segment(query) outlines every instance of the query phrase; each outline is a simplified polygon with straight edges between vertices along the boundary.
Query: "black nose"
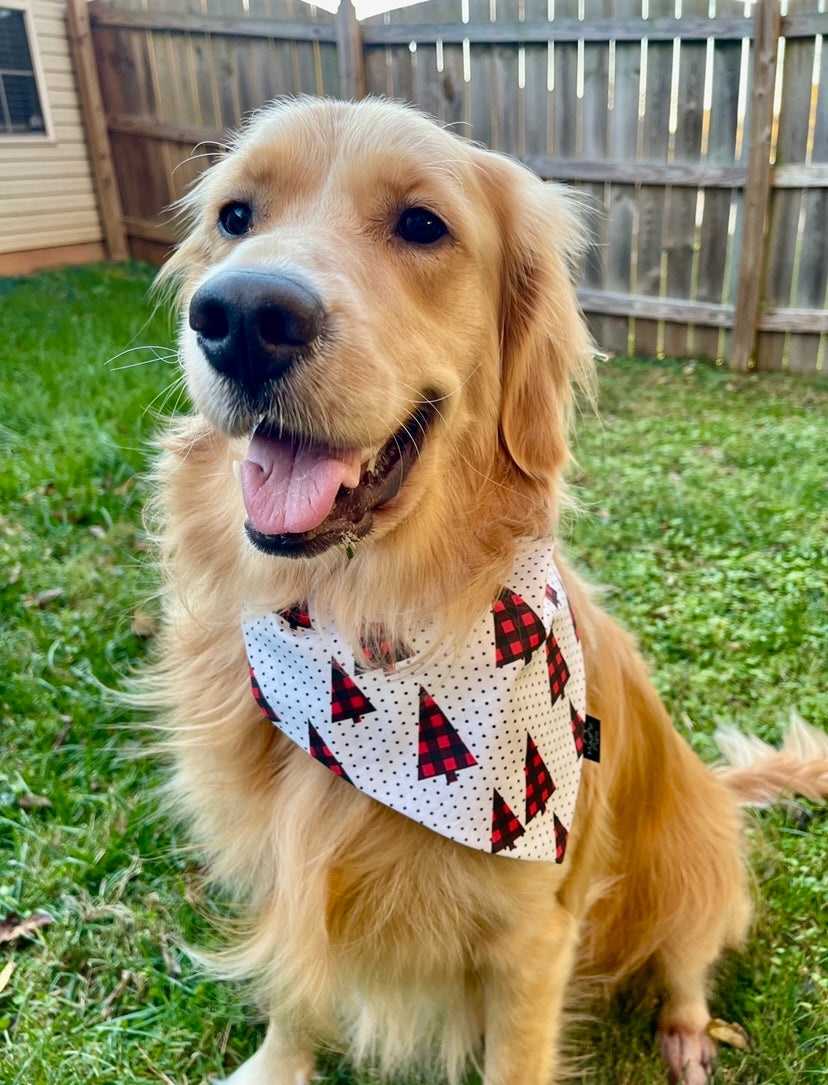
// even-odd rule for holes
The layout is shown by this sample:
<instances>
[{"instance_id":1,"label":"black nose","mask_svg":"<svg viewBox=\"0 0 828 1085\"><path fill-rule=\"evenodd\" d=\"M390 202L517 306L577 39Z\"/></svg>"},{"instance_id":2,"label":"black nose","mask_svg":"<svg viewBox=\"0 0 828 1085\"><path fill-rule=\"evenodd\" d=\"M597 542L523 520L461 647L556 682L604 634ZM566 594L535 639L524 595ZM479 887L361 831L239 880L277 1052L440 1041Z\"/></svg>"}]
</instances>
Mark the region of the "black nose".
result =
<instances>
[{"instance_id":1,"label":"black nose","mask_svg":"<svg viewBox=\"0 0 828 1085\"><path fill-rule=\"evenodd\" d=\"M198 342L208 361L219 372L253 388L266 379L279 379L289 367L319 336L324 325L325 311L321 300L312 288L298 279L285 274L245 270L228 270L215 275L200 286L190 302L189 325L197 334Z\"/></svg>"}]
</instances>

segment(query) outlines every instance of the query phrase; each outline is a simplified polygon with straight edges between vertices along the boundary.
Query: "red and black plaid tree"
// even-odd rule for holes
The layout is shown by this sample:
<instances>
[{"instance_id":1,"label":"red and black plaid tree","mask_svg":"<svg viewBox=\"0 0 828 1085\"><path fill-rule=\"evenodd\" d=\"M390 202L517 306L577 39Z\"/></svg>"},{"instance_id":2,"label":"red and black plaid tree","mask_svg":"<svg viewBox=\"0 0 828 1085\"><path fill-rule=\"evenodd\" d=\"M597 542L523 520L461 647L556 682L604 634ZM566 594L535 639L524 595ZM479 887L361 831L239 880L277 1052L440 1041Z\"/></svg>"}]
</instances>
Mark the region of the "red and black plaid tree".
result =
<instances>
[{"instance_id":1,"label":"red and black plaid tree","mask_svg":"<svg viewBox=\"0 0 828 1085\"><path fill-rule=\"evenodd\" d=\"M555 790L555 785L531 735L527 731L527 747L525 765L526 793L526 806L525 821L527 825L536 815L545 813L547 801Z\"/></svg>"},{"instance_id":2,"label":"red and black plaid tree","mask_svg":"<svg viewBox=\"0 0 828 1085\"><path fill-rule=\"evenodd\" d=\"M425 688L421 686L419 693L419 739L418 780L429 779L444 774L448 783L456 781L458 771L474 766L478 762L463 742L456 730Z\"/></svg>"},{"instance_id":3,"label":"red and black plaid tree","mask_svg":"<svg viewBox=\"0 0 828 1085\"><path fill-rule=\"evenodd\" d=\"M545 597L547 601L551 602L554 607L559 607L559 600L557 592L550 584L547 584L545 588Z\"/></svg>"},{"instance_id":4,"label":"red and black plaid tree","mask_svg":"<svg viewBox=\"0 0 828 1085\"><path fill-rule=\"evenodd\" d=\"M275 723L280 723L279 717L269 704L262 691L259 685L252 667L249 667L249 672L253 695L261 711L266 718Z\"/></svg>"},{"instance_id":5,"label":"red and black plaid tree","mask_svg":"<svg viewBox=\"0 0 828 1085\"><path fill-rule=\"evenodd\" d=\"M336 659L332 657L332 674L331 699L332 722L341 722L348 719L359 722L362 716L375 710L374 706L356 685L352 678L346 673Z\"/></svg>"},{"instance_id":6,"label":"red and black plaid tree","mask_svg":"<svg viewBox=\"0 0 828 1085\"><path fill-rule=\"evenodd\" d=\"M496 853L506 848L513 850L517 839L524 834L525 830L516 816L497 790L493 788L492 832L491 837L492 852Z\"/></svg>"},{"instance_id":7,"label":"red and black plaid tree","mask_svg":"<svg viewBox=\"0 0 828 1085\"><path fill-rule=\"evenodd\" d=\"M552 703L555 704L562 695L570 676L567 664L563 657L554 633L550 633L546 641L546 652Z\"/></svg>"},{"instance_id":8,"label":"red and black plaid tree","mask_svg":"<svg viewBox=\"0 0 828 1085\"><path fill-rule=\"evenodd\" d=\"M554 827L556 842L556 850L555 863L562 863L564 859L568 840L568 831L560 820L557 815L553 815L554 819Z\"/></svg>"},{"instance_id":9,"label":"red and black plaid tree","mask_svg":"<svg viewBox=\"0 0 828 1085\"><path fill-rule=\"evenodd\" d=\"M352 782L343 768L317 730L309 722L309 753L334 773L348 783Z\"/></svg>"},{"instance_id":10,"label":"red and black plaid tree","mask_svg":"<svg viewBox=\"0 0 828 1085\"><path fill-rule=\"evenodd\" d=\"M584 747L585 723L584 719L580 716L572 703L570 701L570 707L571 725L577 753L579 757L583 755Z\"/></svg>"},{"instance_id":11,"label":"red and black plaid tree","mask_svg":"<svg viewBox=\"0 0 828 1085\"><path fill-rule=\"evenodd\" d=\"M546 632L542 621L520 595L505 589L492 606L495 633L496 667L502 667L522 659L528 663L533 653L543 642Z\"/></svg>"}]
</instances>

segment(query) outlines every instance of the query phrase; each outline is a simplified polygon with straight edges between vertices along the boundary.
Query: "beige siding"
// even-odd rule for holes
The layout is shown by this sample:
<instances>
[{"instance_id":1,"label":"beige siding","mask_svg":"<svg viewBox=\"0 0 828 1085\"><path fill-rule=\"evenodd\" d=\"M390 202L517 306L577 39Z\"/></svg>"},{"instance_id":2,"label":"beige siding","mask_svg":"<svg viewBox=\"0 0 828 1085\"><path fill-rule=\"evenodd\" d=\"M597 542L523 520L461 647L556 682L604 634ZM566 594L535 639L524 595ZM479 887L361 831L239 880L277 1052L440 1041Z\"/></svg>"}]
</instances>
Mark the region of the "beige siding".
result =
<instances>
[{"instance_id":1,"label":"beige siding","mask_svg":"<svg viewBox=\"0 0 828 1085\"><path fill-rule=\"evenodd\" d=\"M100 242L103 236L69 50L63 0L28 0L32 46L40 61L42 105L50 122L47 136L21 138L0 136L0 254ZM0 0L0 5L20 7L20 0Z\"/></svg>"}]
</instances>

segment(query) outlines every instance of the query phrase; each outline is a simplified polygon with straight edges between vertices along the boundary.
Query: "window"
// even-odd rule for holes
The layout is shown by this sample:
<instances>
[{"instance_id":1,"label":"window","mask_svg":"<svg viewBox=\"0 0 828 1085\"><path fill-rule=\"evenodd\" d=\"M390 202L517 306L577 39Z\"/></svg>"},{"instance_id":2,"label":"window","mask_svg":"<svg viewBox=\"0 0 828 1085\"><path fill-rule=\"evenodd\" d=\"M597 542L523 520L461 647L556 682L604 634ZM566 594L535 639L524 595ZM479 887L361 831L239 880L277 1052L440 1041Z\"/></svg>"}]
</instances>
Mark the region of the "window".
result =
<instances>
[{"instance_id":1,"label":"window","mask_svg":"<svg viewBox=\"0 0 828 1085\"><path fill-rule=\"evenodd\" d=\"M0 135L43 134L46 128L27 31L24 11L0 7Z\"/></svg>"}]
</instances>

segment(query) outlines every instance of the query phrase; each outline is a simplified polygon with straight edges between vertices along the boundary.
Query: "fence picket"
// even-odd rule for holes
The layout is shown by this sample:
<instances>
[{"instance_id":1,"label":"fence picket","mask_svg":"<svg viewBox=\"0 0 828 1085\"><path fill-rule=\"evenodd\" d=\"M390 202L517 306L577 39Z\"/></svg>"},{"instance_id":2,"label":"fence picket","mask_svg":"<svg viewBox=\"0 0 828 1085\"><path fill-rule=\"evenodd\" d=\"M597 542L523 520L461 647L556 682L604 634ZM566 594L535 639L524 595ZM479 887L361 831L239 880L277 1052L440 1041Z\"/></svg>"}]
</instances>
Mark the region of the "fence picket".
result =
<instances>
[{"instance_id":1,"label":"fence picket","mask_svg":"<svg viewBox=\"0 0 828 1085\"><path fill-rule=\"evenodd\" d=\"M699 199L699 189L673 186L670 191L669 203L664 226L664 243L666 254L666 268L665 287L667 296L698 300L695 256L696 216ZM696 162L700 160L704 117L704 83L707 49L704 42L680 42L678 54L678 77L676 109L673 157L676 162ZM666 322L663 332L663 351L666 356L686 357L697 349L697 327Z\"/></svg>"},{"instance_id":2,"label":"fence picket","mask_svg":"<svg viewBox=\"0 0 828 1085\"><path fill-rule=\"evenodd\" d=\"M785 189L772 192L769 214L767 257L764 282L764 298L773 306L796 305L799 260L803 252L804 232L799 231L807 216L807 197L804 189ZM779 165L805 163L808 156L808 139L810 128L810 108L815 42L813 38L786 42L784 56L784 82L779 119L776 160ZM757 365L762 368L814 369L819 344L818 338L788 334L762 333L757 348Z\"/></svg>"},{"instance_id":3,"label":"fence picket","mask_svg":"<svg viewBox=\"0 0 828 1085\"><path fill-rule=\"evenodd\" d=\"M548 92L550 46L546 43L527 43L524 48L525 87L523 97L522 141L521 154L525 155L535 151L545 155L549 153L548 127L549 91ZM547 17L548 0L525 0L525 21L539 20Z\"/></svg>"},{"instance_id":4,"label":"fence picket","mask_svg":"<svg viewBox=\"0 0 828 1085\"><path fill-rule=\"evenodd\" d=\"M649 42L646 52L646 86L642 90L644 115L640 119L640 153L646 161L667 160L674 45L670 42ZM639 223L637 267L638 293L658 297L663 293L661 288L665 223L670 187L646 185L638 189ZM636 325L635 350L653 357L663 352L663 327L659 322L639 320ZM650 17L671 15L674 9L673 0L651 0Z\"/></svg>"},{"instance_id":5,"label":"fence picket","mask_svg":"<svg viewBox=\"0 0 828 1085\"><path fill-rule=\"evenodd\" d=\"M754 43L752 63L753 75L748 163L748 178L746 183L739 276L737 288L732 348L734 364L745 369L753 362L760 305L761 279L770 184L770 166L773 138L774 85L778 76L777 59L779 50L780 18L779 0L766 0L756 11L756 39Z\"/></svg>"},{"instance_id":6,"label":"fence picket","mask_svg":"<svg viewBox=\"0 0 828 1085\"><path fill-rule=\"evenodd\" d=\"M609 150L608 156L612 162L635 162L638 158L639 97L641 72L641 44L637 41L616 41L614 52L613 106L608 130ZM606 204L607 219L607 264L606 289L612 293L637 294L635 238L639 227L636 184L611 183ZM636 318L631 315L623 318L612 317L604 321L604 345L609 351L624 354L634 349ZM637 15L640 11L638 0L615 0L613 7L616 18Z\"/></svg>"},{"instance_id":7,"label":"fence picket","mask_svg":"<svg viewBox=\"0 0 828 1085\"><path fill-rule=\"evenodd\" d=\"M739 123L739 85L742 61L742 43L738 41L713 42L712 48L706 50L706 77L710 82L710 97L704 121L709 127L705 160L715 165L730 166L735 164ZM704 192L701 207L701 221L698 233L699 252L704 255L697 260L697 298L705 302L733 304L733 286L727 279L729 252L732 256L729 231L734 190L712 188ZM722 356L724 345L720 330L709 328L695 328L693 336L694 349L699 355L716 358Z\"/></svg>"}]
</instances>

